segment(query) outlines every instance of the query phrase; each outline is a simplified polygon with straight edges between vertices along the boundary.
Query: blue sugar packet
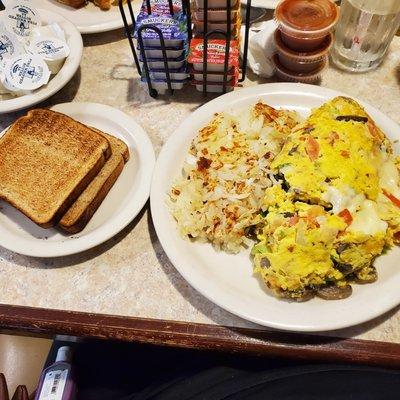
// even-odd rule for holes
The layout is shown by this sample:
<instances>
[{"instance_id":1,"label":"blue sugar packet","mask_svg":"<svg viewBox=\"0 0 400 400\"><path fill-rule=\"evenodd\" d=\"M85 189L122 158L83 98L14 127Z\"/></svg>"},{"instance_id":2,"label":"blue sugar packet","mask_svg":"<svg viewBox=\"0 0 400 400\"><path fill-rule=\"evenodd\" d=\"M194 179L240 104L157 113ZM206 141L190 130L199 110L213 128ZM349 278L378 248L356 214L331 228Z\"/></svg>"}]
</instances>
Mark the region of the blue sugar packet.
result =
<instances>
[{"instance_id":1,"label":"blue sugar packet","mask_svg":"<svg viewBox=\"0 0 400 400\"><path fill-rule=\"evenodd\" d=\"M181 13L173 15L154 15L152 14L148 15L142 12L137 16L136 26L134 34L134 38L138 38L138 29L143 26L152 25L160 29L164 39L165 46L170 47L174 47L183 46L183 43L188 40L187 25L187 21L186 16ZM144 46L160 46L161 42L159 36L155 31L148 29L144 29L141 34L143 39Z\"/></svg>"}]
</instances>

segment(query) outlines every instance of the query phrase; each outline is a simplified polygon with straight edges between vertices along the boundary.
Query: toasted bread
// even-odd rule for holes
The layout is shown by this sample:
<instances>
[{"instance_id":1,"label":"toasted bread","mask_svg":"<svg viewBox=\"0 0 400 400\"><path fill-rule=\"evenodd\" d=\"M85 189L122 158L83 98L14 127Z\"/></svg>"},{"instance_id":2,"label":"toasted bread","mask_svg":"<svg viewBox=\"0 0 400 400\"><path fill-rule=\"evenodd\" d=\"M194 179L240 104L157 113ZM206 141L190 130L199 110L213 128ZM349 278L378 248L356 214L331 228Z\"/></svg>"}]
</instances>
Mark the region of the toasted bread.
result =
<instances>
[{"instance_id":1,"label":"toasted bread","mask_svg":"<svg viewBox=\"0 0 400 400\"><path fill-rule=\"evenodd\" d=\"M93 130L65 115L53 111L42 109L35 109L16 121L0 139L0 198L6 201L18 209L34 222L45 228L54 226L71 205L98 173L111 154L109 142L104 137Z\"/></svg>"},{"instance_id":2,"label":"toasted bread","mask_svg":"<svg viewBox=\"0 0 400 400\"><path fill-rule=\"evenodd\" d=\"M69 6L75 8L79 8L85 5L88 2L85 0L57 0L58 2Z\"/></svg>"},{"instance_id":3,"label":"toasted bread","mask_svg":"<svg viewBox=\"0 0 400 400\"><path fill-rule=\"evenodd\" d=\"M93 180L61 219L58 226L69 233L73 234L82 231L97 210L122 171L125 163L129 160L129 150L127 146L123 141L112 136L104 133L94 128L91 128L103 135L109 141L112 150L112 154L99 173Z\"/></svg>"}]
</instances>

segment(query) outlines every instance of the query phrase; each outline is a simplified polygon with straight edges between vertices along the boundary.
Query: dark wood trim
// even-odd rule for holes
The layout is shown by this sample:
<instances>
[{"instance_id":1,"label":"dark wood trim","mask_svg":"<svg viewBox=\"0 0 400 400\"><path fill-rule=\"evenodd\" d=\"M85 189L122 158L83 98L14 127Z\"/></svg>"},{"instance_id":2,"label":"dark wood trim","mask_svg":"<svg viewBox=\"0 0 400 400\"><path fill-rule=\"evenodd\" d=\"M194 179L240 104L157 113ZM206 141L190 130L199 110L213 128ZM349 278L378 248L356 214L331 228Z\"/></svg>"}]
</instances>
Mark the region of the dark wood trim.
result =
<instances>
[{"instance_id":1,"label":"dark wood trim","mask_svg":"<svg viewBox=\"0 0 400 400\"><path fill-rule=\"evenodd\" d=\"M213 350L262 356L279 357L321 362L348 362L394 368L400 368L400 344L389 343L351 339L334 338L284 332L260 330L181 322L106 315L5 305L0 305L0 328L10 330L25 331L37 334L53 335L57 334L100 339L111 339L180 347Z\"/></svg>"}]
</instances>

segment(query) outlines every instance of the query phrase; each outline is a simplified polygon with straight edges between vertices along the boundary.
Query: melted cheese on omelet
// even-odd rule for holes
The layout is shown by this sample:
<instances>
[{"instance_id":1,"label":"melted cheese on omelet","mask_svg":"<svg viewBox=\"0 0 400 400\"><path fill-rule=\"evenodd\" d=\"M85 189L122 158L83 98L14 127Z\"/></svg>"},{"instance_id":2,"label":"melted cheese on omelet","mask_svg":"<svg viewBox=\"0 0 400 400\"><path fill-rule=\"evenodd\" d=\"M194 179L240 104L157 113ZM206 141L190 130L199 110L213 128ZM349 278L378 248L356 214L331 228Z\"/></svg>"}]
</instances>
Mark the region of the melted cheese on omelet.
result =
<instances>
[{"instance_id":1,"label":"melted cheese on omelet","mask_svg":"<svg viewBox=\"0 0 400 400\"><path fill-rule=\"evenodd\" d=\"M372 236L379 233L385 233L387 229L388 225L385 221L381 220L378 214L377 205L376 203L370 200L366 200L362 205L362 207L359 211L354 214L352 223L348 226L348 231L353 232L361 232L368 235Z\"/></svg>"},{"instance_id":2,"label":"melted cheese on omelet","mask_svg":"<svg viewBox=\"0 0 400 400\"><path fill-rule=\"evenodd\" d=\"M379 193L379 168L382 163L382 149L390 148L390 144L381 138L381 133L377 134L378 130L376 126L366 122L337 120L333 118L337 112L339 103L348 103L339 98L314 111L304 124L292 134L280 153L275 159L271 166L283 174L288 185L296 191L299 198L307 198L314 202L319 203L323 202L331 186L344 193L350 187L356 194L363 193L368 199L375 200ZM363 117L367 116L361 107L351 104L346 107L342 106L339 110L352 113L350 115ZM310 149L315 151L315 155L310 154Z\"/></svg>"}]
</instances>

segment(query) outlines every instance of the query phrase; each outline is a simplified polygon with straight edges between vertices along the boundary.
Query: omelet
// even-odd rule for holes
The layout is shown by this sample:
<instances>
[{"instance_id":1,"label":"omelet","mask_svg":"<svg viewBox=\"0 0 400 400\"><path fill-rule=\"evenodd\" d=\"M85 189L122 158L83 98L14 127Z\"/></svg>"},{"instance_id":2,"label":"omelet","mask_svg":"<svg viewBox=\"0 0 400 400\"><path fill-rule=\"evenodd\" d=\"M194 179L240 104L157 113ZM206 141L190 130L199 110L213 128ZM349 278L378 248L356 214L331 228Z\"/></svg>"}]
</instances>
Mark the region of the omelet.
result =
<instances>
[{"instance_id":1,"label":"omelet","mask_svg":"<svg viewBox=\"0 0 400 400\"><path fill-rule=\"evenodd\" d=\"M259 242L252 250L255 271L277 295L297 300L306 300L316 295L326 299L340 299L351 295L351 284L355 282L374 282L378 277L372 262L386 249L400 241L400 177L398 167L399 161L393 155L391 143L371 118L357 102L345 97L337 97L314 110L306 121L293 129L281 151L270 165L275 181L274 186L266 189L262 210L263 221L255 228Z\"/></svg>"}]
</instances>

